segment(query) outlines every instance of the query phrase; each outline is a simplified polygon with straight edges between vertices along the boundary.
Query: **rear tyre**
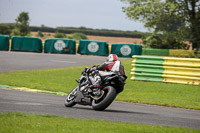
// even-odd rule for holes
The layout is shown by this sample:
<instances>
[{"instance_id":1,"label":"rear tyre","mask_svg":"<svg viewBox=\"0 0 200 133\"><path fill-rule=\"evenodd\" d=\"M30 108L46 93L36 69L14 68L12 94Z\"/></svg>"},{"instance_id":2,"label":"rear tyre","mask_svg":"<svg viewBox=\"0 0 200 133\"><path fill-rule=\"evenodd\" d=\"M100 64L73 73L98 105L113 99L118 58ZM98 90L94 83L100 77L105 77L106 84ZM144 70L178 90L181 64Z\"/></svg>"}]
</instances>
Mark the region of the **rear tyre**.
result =
<instances>
[{"instance_id":1,"label":"rear tyre","mask_svg":"<svg viewBox=\"0 0 200 133\"><path fill-rule=\"evenodd\" d=\"M101 111L105 110L113 101L115 98L117 94L116 91L116 89L111 86L108 86L103 89L104 93L104 95L101 99L97 100L93 100L92 103L92 107L94 110Z\"/></svg>"},{"instance_id":2,"label":"rear tyre","mask_svg":"<svg viewBox=\"0 0 200 133\"><path fill-rule=\"evenodd\" d=\"M65 100L64 105L67 107L74 107L72 106L76 105L75 99L77 95L77 88L74 88L67 96Z\"/></svg>"}]
</instances>

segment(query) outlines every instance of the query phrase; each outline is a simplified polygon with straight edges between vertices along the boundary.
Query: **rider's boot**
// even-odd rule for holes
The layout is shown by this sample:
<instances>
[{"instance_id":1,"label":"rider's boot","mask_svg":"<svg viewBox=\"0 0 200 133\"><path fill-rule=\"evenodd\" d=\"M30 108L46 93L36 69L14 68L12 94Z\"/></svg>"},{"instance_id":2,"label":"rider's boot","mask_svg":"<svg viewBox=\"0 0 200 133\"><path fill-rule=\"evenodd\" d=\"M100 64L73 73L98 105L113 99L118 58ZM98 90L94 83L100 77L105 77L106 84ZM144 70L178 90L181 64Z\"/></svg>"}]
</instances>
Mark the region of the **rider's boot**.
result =
<instances>
[{"instance_id":1,"label":"rider's boot","mask_svg":"<svg viewBox=\"0 0 200 133\"><path fill-rule=\"evenodd\" d=\"M100 90L101 77L98 75L95 76L95 80L96 80L94 84L89 87L92 89L94 95L101 95Z\"/></svg>"}]
</instances>

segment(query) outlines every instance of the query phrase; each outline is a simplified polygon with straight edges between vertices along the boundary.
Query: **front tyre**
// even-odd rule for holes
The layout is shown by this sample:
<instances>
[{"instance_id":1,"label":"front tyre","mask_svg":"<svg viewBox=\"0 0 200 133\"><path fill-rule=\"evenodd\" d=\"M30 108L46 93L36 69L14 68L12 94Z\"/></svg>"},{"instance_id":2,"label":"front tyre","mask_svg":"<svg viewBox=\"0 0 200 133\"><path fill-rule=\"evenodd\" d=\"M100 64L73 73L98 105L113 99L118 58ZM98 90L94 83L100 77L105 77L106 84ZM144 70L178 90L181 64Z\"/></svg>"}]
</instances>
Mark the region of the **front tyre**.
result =
<instances>
[{"instance_id":1,"label":"front tyre","mask_svg":"<svg viewBox=\"0 0 200 133\"><path fill-rule=\"evenodd\" d=\"M77 88L74 88L67 96L65 100L64 105L67 107L72 107L76 104L75 99L77 95Z\"/></svg>"},{"instance_id":2,"label":"front tyre","mask_svg":"<svg viewBox=\"0 0 200 133\"><path fill-rule=\"evenodd\" d=\"M116 91L116 89L111 86L108 86L103 89L104 93L104 95L101 99L97 100L93 100L92 103L92 107L94 110L101 111L105 110L113 101L115 98L117 94Z\"/></svg>"}]
</instances>

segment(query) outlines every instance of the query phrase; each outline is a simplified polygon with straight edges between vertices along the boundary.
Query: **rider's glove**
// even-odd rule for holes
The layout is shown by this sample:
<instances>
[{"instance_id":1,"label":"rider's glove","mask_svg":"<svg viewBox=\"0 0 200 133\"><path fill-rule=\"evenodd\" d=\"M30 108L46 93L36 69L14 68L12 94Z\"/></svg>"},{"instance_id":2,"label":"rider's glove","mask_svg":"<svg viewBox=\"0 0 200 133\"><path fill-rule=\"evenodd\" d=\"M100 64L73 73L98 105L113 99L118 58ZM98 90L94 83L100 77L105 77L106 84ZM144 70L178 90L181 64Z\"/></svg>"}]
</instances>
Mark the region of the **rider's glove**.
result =
<instances>
[{"instance_id":1,"label":"rider's glove","mask_svg":"<svg viewBox=\"0 0 200 133\"><path fill-rule=\"evenodd\" d=\"M90 69L90 72L92 72L96 70L98 68L94 67Z\"/></svg>"},{"instance_id":2,"label":"rider's glove","mask_svg":"<svg viewBox=\"0 0 200 133\"><path fill-rule=\"evenodd\" d=\"M88 67L86 67L85 70L86 73L90 72L90 68Z\"/></svg>"}]
</instances>

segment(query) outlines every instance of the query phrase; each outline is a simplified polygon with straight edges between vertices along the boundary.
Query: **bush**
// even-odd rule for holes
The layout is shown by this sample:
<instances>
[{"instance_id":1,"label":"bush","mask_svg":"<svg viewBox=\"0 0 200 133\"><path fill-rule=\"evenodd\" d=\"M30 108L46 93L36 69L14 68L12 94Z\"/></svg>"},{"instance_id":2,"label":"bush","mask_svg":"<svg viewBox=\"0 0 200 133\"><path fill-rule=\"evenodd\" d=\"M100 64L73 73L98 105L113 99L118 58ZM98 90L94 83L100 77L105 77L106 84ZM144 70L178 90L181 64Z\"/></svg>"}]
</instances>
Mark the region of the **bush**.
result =
<instances>
[{"instance_id":1,"label":"bush","mask_svg":"<svg viewBox=\"0 0 200 133\"><path fill-rule=\"evenodd\" d=\"M38 32L36 36L40 37L44 37L44 36L41 31L38 31Z\"/></svg>"},{"instance_id":2,"label":"bush","mask_svg":"<svg viewBox=\"0 0 200 133\"><path fill-rule=\"evenodd\" d=\"M56 32L54 35L55 38L66 38L66 35L64 33Z\"/></svg>"},{"instance_id":3,"label":"bush","mask_svg":"<svg viewBox=\"0 0 200 133\"><path fill-rule=\"evenodd\" d=\"M20 32L19 29L15 28L17 29L13 29L11 33L11 36L20 36Z\"/></svg>"},{"instance_id":4,"label":"bush","mask_svg":"<svg viewBox=\"0 0 200 133\"><path fill-rule=\"evenodd\" d=\"M72 35L68 36L68 38L78 40L84 39L88 39L86 35L82 33L73 33Z\"/></svg>"},{"instance_id":5,"label":"bush","mask_svg":"<svg viewBox=\"0 0 200 133\"><path fill-rule=\"evenodd\" d=\"M162 43L162 41L160 37L161 36L159 36L155 34L152 34L148 35L142 38L143 43L145 48L160 48Z\"/></svg>"}]
</instances>

